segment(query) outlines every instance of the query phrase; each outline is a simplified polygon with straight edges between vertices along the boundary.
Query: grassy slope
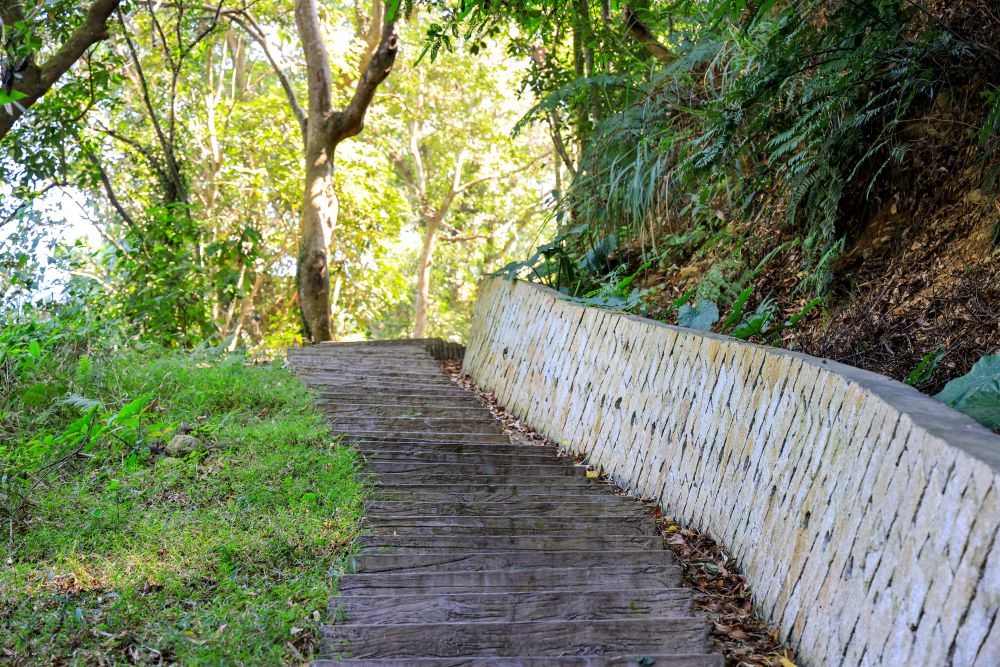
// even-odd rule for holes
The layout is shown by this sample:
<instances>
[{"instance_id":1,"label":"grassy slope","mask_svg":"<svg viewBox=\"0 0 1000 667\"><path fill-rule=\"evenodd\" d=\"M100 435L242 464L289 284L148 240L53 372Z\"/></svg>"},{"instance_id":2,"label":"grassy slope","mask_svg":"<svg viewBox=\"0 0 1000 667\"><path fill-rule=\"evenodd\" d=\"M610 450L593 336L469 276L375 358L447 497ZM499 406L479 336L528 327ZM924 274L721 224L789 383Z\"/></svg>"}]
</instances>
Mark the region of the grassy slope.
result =
<instances>
[{"instance_id":1,"label":"grassy slope","mask_svg":"<svg viewBox=\"0 0 1000 667\"><path fill-rule=\"evenodd\" d=\"M28 664L51 663L115 664L142 661L190 664L286 664L303 660L315 648L318 626L340 562L361 514L363 489L356 477L356 452L335 443L301 384L278 365L248 365L240 360L145 353L79 367L60 381L58 369L50 370L49 383L118 405L126 399L152 392L154 399L137 426L97 443L89 458L77 458L32 495L29 511L15 529L13 553L0 568L0 663ZM179 429L189 430L210 446L206 454L173 459L156 451ZM19 424L21 439L59 423L66 408L34 408L42 414Z\"/></svg>"}]
</instances>

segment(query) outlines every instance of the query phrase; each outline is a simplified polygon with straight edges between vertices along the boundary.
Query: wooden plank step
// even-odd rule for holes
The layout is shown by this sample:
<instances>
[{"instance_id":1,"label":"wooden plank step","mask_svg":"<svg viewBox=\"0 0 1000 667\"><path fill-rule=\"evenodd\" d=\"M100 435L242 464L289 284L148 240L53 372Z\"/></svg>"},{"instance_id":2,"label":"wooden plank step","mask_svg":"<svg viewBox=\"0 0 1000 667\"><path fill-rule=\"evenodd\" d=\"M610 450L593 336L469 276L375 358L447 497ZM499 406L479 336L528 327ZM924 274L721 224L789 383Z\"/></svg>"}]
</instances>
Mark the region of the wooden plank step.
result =
<instances>
[{"instance_id":1,"label":"wooden plank step","mask_svg":"<svg viewBox=\"0 0 1000 667\"><path fill-rule=\"evenodd\" d=\"M556 654L545 656L483 657L462 656L449 658L345 659L318 660L313 663L314 667L502 667L724 667L724 656L720 654L705 654L699 655L683 654L652 654L613 656L569 656Z\"/></svg>"},{"instance_id":2,"label":"wooden plank step","mask_svg":"<svg viewBox=\"0 0 1000 667\"><path fill-rule=\"evenodd\" d=\"M386 553L428 553L486 551L498 552L515 551L636 551L662 549L663 544L662 538L656 535L612 534L585 536L577 534L565 535L446 535L440 536L363 534L355 541L365 554Z\"/></svg>"},{"instance_id":3,"label":"wooden plank step","mask_svg":"<svg viewBox=\"0 0 1000 667\"><path fill-rule=\"evenodd\" d=\"M647 514L645 507L639 503L611 497L596 496L587 501L563 501L560 495L549 501L512 500L505 502L466 502L461 498L455 498L453 502L389 501L371 501L366 508L366 514L373 517L382 516L472 516L481 517L532 516L557 517L594 516L643 516Z\"/></svg>"},{"instance_id":4,"label":"wooden plank step","mask_svg":"<svg viewBox=\"0 0 1000 667\"><path fill-rule=\"evenodd\" d=\"M321 397L333 400L346 400L357 401L366 395L376 399L381 403L388 401L412 401L418 404L428 402L440 402L461 405L482 405L478 400L461 390L443 387L435 389L418 386L361 386L340 382L297 376Z\"/></svg>"},{"instance_id":5,"label":"wooden plank step","mask_svg":"<svg viewBox=\"0 0 1000 667\"><path fill-rule=\"evenodd\" d=\"M453 417L467 415L475 417L484 416L489 417L491 413L484 407L465 405L446 405L418 407L401 406L397 404L357 403L350 403L336 402L320 399L316 402L323 408L327 414L334 416L349 415L399 417L415 416L436 417Z\"/></svg>"},{"instance_id":6,"label":"wooden plank step","mask_svg":"<svg viewBox=\"0 0 1000 667\"><path fill-rule=\"evenodd\" d=\"M487 417L479 418L463 418L415 416L386 417L357 415L343 416L328 414L330 421L342 430L361 431L403 431L462 432L467 434L490 433L502 433L495 422Z\"/></svg>"},{"instance_id":7,"label":"wooden plank step","mask_svg":"<svg viewBox=\"0 0 1000 667\"><path fill-rule=\"evenodd\" d=\"M476 435L471 435L464 439L452 440L430 440L418 438L385 438L368 434L354 435L348 433L345 437L345 442L371 449L385 449L390 451L392 447L415 448L428 449L434 446L444 447L455 446L470 448L479 447L496 448L511 447L535 447L532 445L519 445L508 440L498 441L491 434L490 441L480 441ZM545 451L550 448L541 448Z\"/></svg>"},{"instance_id":8,"label":"wooden plank step","mask_svg":"<svg viewBox=\"0 0 1000 667\"><path fill-rule=\"evenodd\" d=\"M433 419L438 420L447 419L458 420L458 423L478 423L484 421L491 423L496 423L488 410L471 405L431 406L424 408L413 407L362 405L349 405L316 399L318 403L324 408L327 415L346 418L351 417L361 419L381 419L388 422L399 419Z\"/></svg>"},{"instance_id":9,"label":"wooden plank step","mask_svg":"<svg viewBox=\"0 0 1000 667\"><path fill-rule=\"evenodd\" d=\"M359 440L354 446L361 452L398 452L402 453L419 452L424 452L464 454L500 454L514 459L522 455L542 455L556 457L560 450L553 446L504 443L483 443L453 442L437 443L415 442L373 442L365 440Z\"/></svg>"},{"instance_id":10,"label":"wooden plank step","mask_svg":"<svg viewBox=\"0 0 1000 667\"><path fill-rule=\"evenodd\" d=\"M549 464L540 465L455 463L431 463L388 460L374 458L365 461L363 465L364 469L380 473L408 474L416 479L437 475L462 475L528 477L585 477L586 469L582 466L577 466L570 463L560 463L556 460Z\"/></svg>"},{"instance_id":11,"label":"wooden plank step","mask_svg":"<svg viewBox=\"0 0 1000 667\"><path fill-rule=\"evenodd\" d=\"M420 382L416 381L410 382L401 380L395 381L391 379L381 380L374 378L370 379L334 373L297 371L297 375L305 382L312 384L324 384L328 387L341 393L348 393L353 390L365 390L370 393L374 393L390 395L395 393L412 394L420 394L426 396L453 396L458 398L469 399L471 394L456 386L446 379Z\"/></svg>"},{"instance_id":12,"label":"wooden plank step","mask_svg":"<svg viewBox=\"0 0 1000 667\"><path fill-rule=\"evenodd\" d=\"M342 361L326 359L299 359L294 362L296 370L339 372L370 377L419 378L431 378L437 381L444 380L451 381L441 373L441 369L432 362L416 359L409 362L405 368L389 367L383 362L376 360L363 360L352 363L346 363Z\"/></svg>"},{"instance_id":13,"label":"wooden plank step","mask_svg":"<svg viewBox=\"0 0 1000 667\"><path fill-rule=\"evenodd\" d=\"M398 392L374 394L360 394L339 390L336 386L328 385L317 385L314 390L318 400L334 402L361 404L375 404L380 405L388 402L409 407L418 407L428 405L434 405L451 406L455 405L464 406L483 407L483 403L472 394L467 394L463 397L453 396L437 397L415 392Z\"/></svg>"},{"instance_id":14,"label":"wooden plank step","mask_svg":"<svg viewBox=\"0 0 1000 667\"><path fill-rule=\"evenodd\" d=\"M462 593L440 594L433 593L375 596L336 597L331 600L330 617L337 624L385 624L463 622L526 622L556 619L575 620L591 620L689 616L692 608L693 591L686 588L656 588L652 589L616 590L587 589L576 591L545 591L514 593Z\"/></svg>"},{"instance_id":15,"label":"wooden plank step","mask_svg":"<svg viewBox=\"0 0 1000 667\"><path fill-rule=\"evenodd\" d=\"M419 592L456 593L491 592L526 592L540 590L585 590L590 589L623 590L681 586L682 570L676 565L666 566L658 565L614 565L587 567L512 568L508 569L473 571L399 573L343 574L338 581L340 596L402 594Z\"/></svg>"},{"instance_id":16,"label":"wooden plank step","mask_svg":"<svg viewBox=\"0 0 1000 667\"><path fill-rule=\"evenodd\" d=\"M672 553L663 549L656 550L623 552L537 551L486 553L467 552L411 554L367 554L354 557L354 566L357 573L370 574L381 572L407 572L430 571L440 572L492 570L510 568L519 569L539 567L595 567L603 565L641 565L666 567L674 564Z\"/></svg>"},{"instance_id":17,"label":"wooden plank step","mask_svg":"<svg viewBox=\"0 0 1000 667\"><path fill-rule=\"evenodd\" d=\"M530 499L541 496L548 500L553 500L552 496L566 496L567 502L580 498L599 498L614 497L632 500L628 497L614 495L610 487L590 478L566 478L574 484L569 488L553 487L548 483L549 479L531 478L527 480L511 480L505 483L478 484L467 481L450 484L428 484L421 482L402 483L378 486L372 489L371 498L375 500L399 500L416 499L420 496L429 496L428 500L444 495L443 501L467 498L478 502L499 500ZM381 477L372 478L377 482Z\"/></svg>"},{"instance_id":18,"label":"wooden plank step","mask_svg":"<svg viewBox=\"0 0 1000 667\"><path fill-rule=\"evenodd\" d=\"M653 618L628 620L542 621L519 623L467 623L409 624L358 626L348 625L323 627L323 648L333 654L343 653L344 657L375 658L457 657L461 656L508 657L527 655L602 655L681 652L686 653L706 652L708 626L702 618Z\"/></svg>"},{"instance_id":19,"label":"wooden plank step","mask_svg":"<svg viewBox=\"0 0 1000 667\"><path fill-rule=\"evenodd\" d=\"M492 535L570 535L589 536L612 533L624 535L631 534L652 534L655 530L655 522L650 516L578 516L574 517L508 516L494 517L456 516L370 516L365 518L366 528L379 534L414 535L466 535L486 532Z\"/></svg>"},{"instance_id":20,"label":"wooden plank step","mask_svg":"<svg viewBox=\"0 0 1000 667\"><path fill-rule=\"evenodd\" d=\"M357 430L350 433L354 437L366 440L373 443L381 441L420 441L432 443L439 442L454 442L461 443L465 442L498 443L510 443L509 437L501 433L492 434L482 433L469 434L460 432L437 432L433 433L392 430L375 430L361 431Z\"/></svg>"},{"instance_id":21,"label":"wooden plank step","mask_svg":"<svg viewBox=\"0 0 1000 667\"><path fill-rule=\"evenodd\" d=\"M540 486L534 487L518 487L520 492L506 492L494 487L484 490L473 490L466 494L455 494L447 491L439 492L432 491L436 487L396 487L396 490L385 488L374 488L370 496L370 502L452 503L457 502L483 503L526 502L590 503L617 497L598 489L589 489L585 487L577 489L558 487L554 489ZM634 500L622 497L623 501L634 502ZM437 488L450 488L446 486Z\"/></svg>"},{"instance_id":22,"label":"wooden plank step","mask_svg":"<svg viewBox=\"0 0 1000 667\"><path fill-rule=\"evenodd\" d=\"M471 452L451 452L429 451L415 448L410 450L390 450L386 451L372 450L358 450L366 457L374 460L419 463L439 463L480 464L501 465L516 462L520 465L544 465L550 463L556 463L564 465L574 465L574 461L568 457L558 457L545 452L537 452L533 451L512 453L494 452L483 453Z\"/></svg>"},{"instance_id":23,"label":"wooden plank step","mask_svg":"<svg viewBox=\"0 0 1000 667\"><path fill-rule=\"evenodd\" d=\"M371 483L384 488L396 488L403 486L421 485L426 486L466 484L472 486L513 485L546 485L552 488L571 487L581 489L601 488L595 481L584 476L564 476L542 475L520 476L506 475L456 474L438 474L421 476L419 479L409 473L371 473Z\"/></svg>"},{"instance_id":24,"label":"wooden plank step","mask_svg":"<svg viewBox=\"0 0 1000 667\"><path fill-rule=\"evenodd\" d=\"M422 360L413 360L409 368L387 368L384 363L380 363L376 360L360 361L356 363L348 363L332 362L324 360L295 360L294 365L297 372L335 374L347 377L386 379L405 381L445 383L453 384L450 379L443 375L440 369Z\"/></svg>"}]
</instances>

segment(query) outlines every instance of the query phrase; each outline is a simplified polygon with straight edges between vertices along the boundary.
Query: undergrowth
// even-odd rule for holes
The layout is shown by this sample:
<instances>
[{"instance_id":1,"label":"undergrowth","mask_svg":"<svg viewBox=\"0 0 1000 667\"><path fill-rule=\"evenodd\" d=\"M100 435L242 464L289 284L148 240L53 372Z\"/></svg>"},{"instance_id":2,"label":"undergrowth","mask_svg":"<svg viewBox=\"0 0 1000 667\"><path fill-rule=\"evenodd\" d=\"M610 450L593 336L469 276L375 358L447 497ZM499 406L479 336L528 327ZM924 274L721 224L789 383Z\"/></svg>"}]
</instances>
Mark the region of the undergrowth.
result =
<instances>
[{"instance_id":1,"label":"undergrowth","mask_svg":"<svg viewBox=\"0 0 1000 667\"><path fill-rule=\"evenodd\" d=\"M614 96L601 95L605 75L568 76L564 82L532 86L542 99L522 123L584 118L572 126L577 149L571 184L559 196L560 233L525 261L509 265L500 275L542 282L581 302L826 357L885 374L932 394L998 349L996 260L1000 255L1000 153L1000 100L995 33L1000 18L984 0L919 3L903 0L702 3L680 0L653 5L641 13L671 57L635 61L602 32L598 50L630 75Z\"/></svg>"},{"instance_id":2,"label":"undergrowth","mask_svg":"<svg viewBox=\"0 0 1000 667\"><path fill-rule=\"evenodd\" d=\"M335 440L302 384L278 363L254 363L243 357L210 350L185 353L134 344L127 349L110 342L122 334L61 321L35 319L6 326L0 334L0 453L4 559L0 567L0 663L9 664L286 664L307 659L317 645L319 623L362 511L364 489L357 478L357 453ZM177 434L191 435L200 443L189 453L165 454L166 445Z\"/></svg>"}]
</instances>

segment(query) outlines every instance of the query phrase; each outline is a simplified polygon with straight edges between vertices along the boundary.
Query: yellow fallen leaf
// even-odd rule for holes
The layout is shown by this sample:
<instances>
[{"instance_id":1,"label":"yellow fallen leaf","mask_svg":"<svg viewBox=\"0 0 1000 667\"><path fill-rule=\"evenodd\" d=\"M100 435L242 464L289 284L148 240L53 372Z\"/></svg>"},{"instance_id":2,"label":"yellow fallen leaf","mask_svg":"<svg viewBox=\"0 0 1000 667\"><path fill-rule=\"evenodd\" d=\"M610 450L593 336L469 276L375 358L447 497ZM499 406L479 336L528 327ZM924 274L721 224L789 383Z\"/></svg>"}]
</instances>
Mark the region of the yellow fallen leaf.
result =
<instances>
[{"instance_id":1,"label":"yellow fallen leaf","mask_svg":"<svg viewBox=\"0 0 1000 667\"><path fill-rule=\"evenodd\" d=\"M599 472L594 470L587 470L586 473L586 477L589 478L598 478L599 476Z\"/></svg>"},{"instance_id":2,"label":"yellow fallen leaf","mask_svg":"<svg viewBox=\"0 0 1000 667\"><path fill-rule=\"evenodd\" d=\"M780 657L780 663L782 667L797 667L795 663L788 659L784 657Z\"/></svg>"},{"instance_id":3,"label":"yellow fallen leaf","mask_svg":"<svg viewBox=\"0 0 1000 667\"><path fill-rule=\"evenodd\" d=\"M671 533L675 532L679 532L679 527L675 525L669 525L666 529L667 532L671 532Z\"/></svg>"}]
</instances>

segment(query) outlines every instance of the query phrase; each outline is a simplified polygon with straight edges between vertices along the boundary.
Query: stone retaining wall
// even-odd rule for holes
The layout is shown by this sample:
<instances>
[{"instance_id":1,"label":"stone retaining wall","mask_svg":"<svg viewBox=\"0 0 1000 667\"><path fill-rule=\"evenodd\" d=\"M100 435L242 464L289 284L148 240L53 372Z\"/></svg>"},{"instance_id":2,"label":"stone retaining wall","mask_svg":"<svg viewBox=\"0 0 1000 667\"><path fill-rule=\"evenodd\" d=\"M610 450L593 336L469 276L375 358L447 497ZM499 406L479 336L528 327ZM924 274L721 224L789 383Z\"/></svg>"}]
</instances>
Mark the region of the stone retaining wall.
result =
<instances>
[{"instance_id":1,"label":"stone retaining wall","mask_svg":"<svg viewBox=\"0 0 1000 667\"><path fill-rule=\"evenodd\" d=\"M741 564L761 609L782 631L806 665L1000 665L1000 545L996 542L1000 521L1000 438L944 405L886 377L822 359L561 301L557 292L527 283L489 279L482 285L463 368L481 386L496 393L500 404L552 439L582 453L624 487L660 502L667 512L691 521L729 547Z\"/></svg>"}]
</instances>

